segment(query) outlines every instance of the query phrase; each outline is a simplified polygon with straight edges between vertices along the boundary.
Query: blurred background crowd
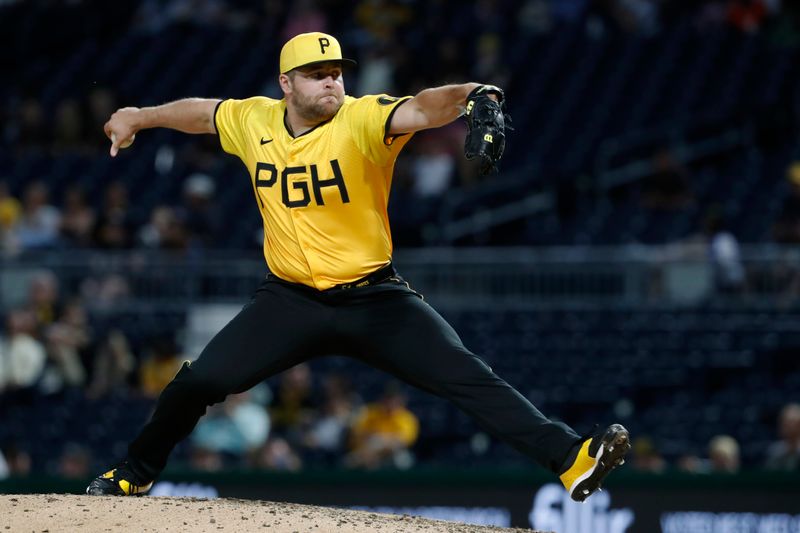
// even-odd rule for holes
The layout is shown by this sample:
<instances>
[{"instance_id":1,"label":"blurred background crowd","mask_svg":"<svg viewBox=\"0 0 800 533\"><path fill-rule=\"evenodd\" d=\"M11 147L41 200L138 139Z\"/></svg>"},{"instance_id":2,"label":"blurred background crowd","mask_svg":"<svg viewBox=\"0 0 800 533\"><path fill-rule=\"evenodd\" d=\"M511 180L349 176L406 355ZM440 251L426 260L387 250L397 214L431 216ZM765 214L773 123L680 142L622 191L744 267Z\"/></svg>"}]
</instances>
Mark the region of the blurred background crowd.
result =
<instances>
[{"instance_id":1,"label":"blurred background crowd","mask_svg":"<svg viewBox=\"0 0 800 533\"><path fill-rule=\"evenodd\" d=\"M163 306L147 298L180 290L147 267L153 253L185 265L186 271L215 254L258 259L262 229L245 171L219 148L217 138L152 130L138 135L134 146L112 161L102 126L117 107L153 105L188 96L215 97L281 96L276 82L278 54L283 41L304 30L333 32L360 66L344 75L348 94L412 94L425 87L474 79L506 88L513 126L500 174L482 178L463 156L464 123L417 134L398 160L390 205L395 248L494 247L676 246L697 251L714 266L716 295L749 298L760 286L739 250L748 245L797 246L800 236L800 4L786 0L448 0L274 1L201 0L33 1L0 0L1 70L6 74L0 90L0 372L0 478L45 473L84 478L125 454L125 446L183 360L197 356L186 348L187 311L178 304ZM800 469L800 372L794 362L800 342L797 269L783 264L770 271L783 280L775 306L708 303L689 308L479 310L443 308L469 346L548 413L586 430L620 416L635 436L632 467L646 471L736 472L741 468ZM415 464L521 464L524 459L497 443L451 407L342 358L302 364L212 409L176 453L176 462L209 472L238 466L291 471L321 465L351 468L408 468ZM103 269L120 261L137 277ZM594 379L591 388L581 380L589 368Z\"/></svg>"}]
</instances>

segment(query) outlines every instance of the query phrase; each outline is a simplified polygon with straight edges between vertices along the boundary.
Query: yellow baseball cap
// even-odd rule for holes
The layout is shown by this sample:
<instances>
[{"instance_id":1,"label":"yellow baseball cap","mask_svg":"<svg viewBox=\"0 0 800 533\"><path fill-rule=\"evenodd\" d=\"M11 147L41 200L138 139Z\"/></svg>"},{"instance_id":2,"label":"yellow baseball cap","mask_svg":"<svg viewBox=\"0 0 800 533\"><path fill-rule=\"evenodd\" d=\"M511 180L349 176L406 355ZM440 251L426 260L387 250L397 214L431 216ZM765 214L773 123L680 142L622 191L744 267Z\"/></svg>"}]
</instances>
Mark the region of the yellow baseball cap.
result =
<instances>
[{"instance_id":1,"label":"yellow baseball cap","mask_svg":"<svg viewBox=\"0 0 800 533\"><path fill-rule=\"evenodd\" d=\"M357 62L342 57L341 47L336 37L320 32L301 33L288 41L281 50L280 59L280 72L285 73L302 66L329 61L339 61L349 66L355 66Z\"/></svg>"}]
</instances>

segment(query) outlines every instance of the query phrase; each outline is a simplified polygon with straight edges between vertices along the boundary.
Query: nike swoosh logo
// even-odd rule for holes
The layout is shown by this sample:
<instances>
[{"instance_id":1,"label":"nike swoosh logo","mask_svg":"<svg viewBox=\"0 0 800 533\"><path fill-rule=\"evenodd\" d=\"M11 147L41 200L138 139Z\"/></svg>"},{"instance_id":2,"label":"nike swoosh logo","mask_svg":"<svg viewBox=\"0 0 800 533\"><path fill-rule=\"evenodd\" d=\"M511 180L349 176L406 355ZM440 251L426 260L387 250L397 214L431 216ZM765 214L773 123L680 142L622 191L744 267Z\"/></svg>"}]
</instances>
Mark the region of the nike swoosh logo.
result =
<instances>
[{"instance_id":1,"label":"nike swoosh logo","mask_svg":"<svg viewBox=\"0 0 800 533\"><path fill-rule=\"evenodd\" d=\"M269 139L265 140L264 138L261 138L260 143L262 145L268 144L268 143L272 142L273 139Z\"/></svg>"}]
</instances>

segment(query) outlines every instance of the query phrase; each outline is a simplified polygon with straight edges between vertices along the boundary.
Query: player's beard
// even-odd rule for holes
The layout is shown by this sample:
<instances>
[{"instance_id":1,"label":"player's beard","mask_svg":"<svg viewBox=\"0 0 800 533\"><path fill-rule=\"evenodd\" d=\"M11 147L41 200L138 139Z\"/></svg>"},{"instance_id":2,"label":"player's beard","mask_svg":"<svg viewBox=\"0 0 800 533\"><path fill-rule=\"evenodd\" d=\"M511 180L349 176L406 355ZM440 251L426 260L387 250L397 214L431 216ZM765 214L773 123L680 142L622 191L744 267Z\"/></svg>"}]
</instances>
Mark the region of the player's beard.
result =
<instances>
[{"instance_id":1,"label":"player's beard","mask_svg":"<svg viewBox=\"0 0 800 533\"><path fill-rule=\"evenodd\" d=\"M325 96L333 96L336 102L324 102L318 97L310 97L303 95L296 91L293 96L293 104L298 115L305 120L312 122L323 122L330 119L337 113L343 102L338 95L332 93Z\"/></svg>"}]
</instances>

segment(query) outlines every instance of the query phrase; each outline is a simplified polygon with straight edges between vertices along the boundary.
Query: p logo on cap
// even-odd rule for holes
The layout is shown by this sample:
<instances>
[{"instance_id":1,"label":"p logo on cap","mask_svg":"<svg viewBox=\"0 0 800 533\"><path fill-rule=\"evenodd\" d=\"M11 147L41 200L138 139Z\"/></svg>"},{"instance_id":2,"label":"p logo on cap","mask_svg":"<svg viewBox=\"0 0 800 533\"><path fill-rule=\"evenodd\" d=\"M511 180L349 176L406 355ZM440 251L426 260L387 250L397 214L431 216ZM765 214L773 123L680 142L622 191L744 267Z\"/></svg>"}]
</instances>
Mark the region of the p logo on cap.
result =
<instances>
[{"instance_id":1,"label":"p logo on cap","mask_svg":"<svg viewBox=\"0 0 800 533\"><path fill-rule=\"evenodd\" d=\"M313 32L300 34L292 38L283 46L280 56L280 72L285 73L300 67L327 61L337 61L353 66L357 63L353 60L342 57L341 47L336 37L320 32Z\"/></svg>"}]
</instances>

